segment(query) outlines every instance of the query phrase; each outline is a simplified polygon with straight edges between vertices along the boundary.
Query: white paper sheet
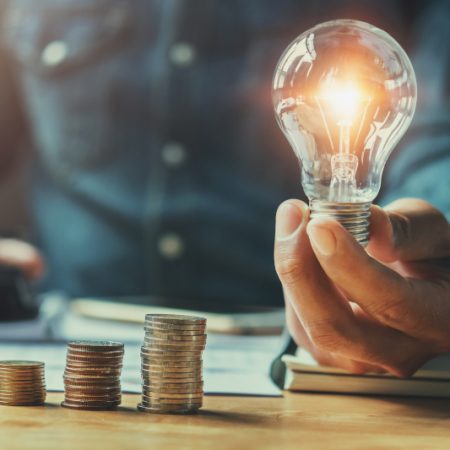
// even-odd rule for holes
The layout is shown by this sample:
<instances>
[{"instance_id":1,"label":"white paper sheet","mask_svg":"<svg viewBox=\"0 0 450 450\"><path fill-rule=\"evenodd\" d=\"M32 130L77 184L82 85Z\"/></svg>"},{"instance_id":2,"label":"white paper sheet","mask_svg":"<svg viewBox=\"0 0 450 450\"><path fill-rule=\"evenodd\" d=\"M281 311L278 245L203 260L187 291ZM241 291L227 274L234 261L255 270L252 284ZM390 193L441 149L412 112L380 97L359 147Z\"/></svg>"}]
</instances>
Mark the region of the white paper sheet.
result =
<instances>
[{"instance_id":1,"label":"white paper sheet","mask_svg":"<svg viewBox=\"0 0 450 450\"><path fill-rule=\"evenodd\" d=\"M204 357L204 373L205 393L210 394L229 394L275 396L280 396L281 392L270 380L268 373L270 363L279 349L280 341L278 336L243 336L209 335ZM46 381L48 390L63 391L62 375L64 370L66 351L66 345L61 343L45 343L33 342L29 343L7 342L0 342L0 359L17 359L38 360L46 362ZM141 389L140 368L140 342L125 344L124 368L122 374L122 387L124 391L139 393Z\"/></svg>"}]
</instances>

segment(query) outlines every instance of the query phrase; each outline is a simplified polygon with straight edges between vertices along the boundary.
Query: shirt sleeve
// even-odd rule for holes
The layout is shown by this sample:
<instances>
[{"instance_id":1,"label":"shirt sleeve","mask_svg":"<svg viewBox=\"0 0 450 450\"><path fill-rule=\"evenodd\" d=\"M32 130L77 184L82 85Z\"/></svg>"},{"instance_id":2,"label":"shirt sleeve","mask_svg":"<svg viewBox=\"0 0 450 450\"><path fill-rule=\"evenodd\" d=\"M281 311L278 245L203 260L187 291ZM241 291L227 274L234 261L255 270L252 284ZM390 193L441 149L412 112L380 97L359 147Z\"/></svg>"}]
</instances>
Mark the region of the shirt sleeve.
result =
<instances>
[{"instance_id":1,"label":"shirt sleeve","mask_svg":"<svg viewBox=\"0 0 450 450\"><path fill-rule=\"evenodd\" d=\"M5 39L0 31L0 175L10 168L12 163L16 161L19 153L20 144L24 142L26 134L26 122L17 81L17 73L15 73L15 65L10 54L5 44ZM0 6L0 23L4 23L3 22L9 3L4 1Z\"/></svg>"},{"instance_id":2,"label":"shirt sleeve","mask_svg":"<svg viewBox=\"0 0 450 450\"><path fill-rule=\"evenodd\" d=\"M382 205L402 197L412 197L421 198L431 203L438 208L450 219L450 59L450 7L447 1L433 1L422 13L413 28L413 41L415 45L411 55L417 78L418 88L418 103L416 113L411 126L393 154L387 167L379 200Z\"/></svg>"}]
</instances>

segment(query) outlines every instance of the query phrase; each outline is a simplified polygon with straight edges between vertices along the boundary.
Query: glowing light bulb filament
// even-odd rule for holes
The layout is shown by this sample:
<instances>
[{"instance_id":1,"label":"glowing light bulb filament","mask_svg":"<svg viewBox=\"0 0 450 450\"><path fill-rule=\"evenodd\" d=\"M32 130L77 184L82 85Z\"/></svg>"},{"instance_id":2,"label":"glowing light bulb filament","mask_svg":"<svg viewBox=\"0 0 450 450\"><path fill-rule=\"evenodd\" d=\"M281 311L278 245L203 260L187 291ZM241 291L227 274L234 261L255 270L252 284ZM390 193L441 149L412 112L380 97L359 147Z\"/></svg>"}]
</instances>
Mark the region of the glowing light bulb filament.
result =
<instances>
[{"instance_id":1,"label":"glowing light bulb filament","mask_svg":"<svg viewBox=\"0 0 450 450\"><path fill-rule=\"evenodd\" d=\"M356 187L356 173L358 165L358 157L352 153L351 141L352 133L356 116L361 108L361 94L359 90L350 83L340 86L331 86L322 89L317 99L328 136L334 149L333 138L331 130L336 130L338 137L338 153L332 156L331 160L332 178L330 187L329 200L333 201L346 202L351 201ZM362 126L362 122L359 127L358 134Z\"/></svg>"}]
</instances>

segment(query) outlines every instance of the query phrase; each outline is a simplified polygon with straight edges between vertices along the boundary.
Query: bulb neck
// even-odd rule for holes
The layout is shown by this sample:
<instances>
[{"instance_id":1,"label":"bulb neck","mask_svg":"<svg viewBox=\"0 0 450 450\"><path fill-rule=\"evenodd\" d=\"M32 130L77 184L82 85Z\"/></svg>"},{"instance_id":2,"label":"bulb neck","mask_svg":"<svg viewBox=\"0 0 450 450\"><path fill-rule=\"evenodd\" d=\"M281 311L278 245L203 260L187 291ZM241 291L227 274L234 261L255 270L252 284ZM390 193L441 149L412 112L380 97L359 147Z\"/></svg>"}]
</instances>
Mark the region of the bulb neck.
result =
<instances>
[{"instance_id":1,"label":"bulb neck","mask_svg":"<svg viewBox=\"0 0 450 450\"><path fill-rule=\"evenodd\" d=\"M318 218L330 218L339 222L363 247L367 246L369 240L370 210L371 203L342 203L314 200L310 200L310 208L311 212L310 217L311 219Z\"/></svg>"}]
</instances>

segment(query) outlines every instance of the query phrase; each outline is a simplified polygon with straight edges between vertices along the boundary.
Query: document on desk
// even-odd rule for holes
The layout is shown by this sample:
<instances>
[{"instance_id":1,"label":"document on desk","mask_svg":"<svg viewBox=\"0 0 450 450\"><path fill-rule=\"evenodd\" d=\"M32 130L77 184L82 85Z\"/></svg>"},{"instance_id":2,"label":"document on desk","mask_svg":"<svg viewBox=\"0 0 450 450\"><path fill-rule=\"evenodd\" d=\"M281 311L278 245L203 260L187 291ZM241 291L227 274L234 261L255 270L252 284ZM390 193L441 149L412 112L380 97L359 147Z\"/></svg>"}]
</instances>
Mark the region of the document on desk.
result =
<instances>
[{"instance_id":1,"label":"document on desk","mask_svg":"<svg viewBox=\"0 0 450 450\"><path fill-rule=\"evenodd\" d=\"M272 382L269 376L269 367L272 360L276 355L280 345L280 338L276 336L242 336L210 334L204 354L204 389L206 394L226 394L276 396L281 396L281 392ZM0 342L0 359L40 360L46 363L46 382L48 390L57 391L63 391L63 376L66 354L66 344L51 342ZM141 392L140 365L140 342L125 343L124 367L122 373L122 390L128 392L137 393Z\"/></svg>"}]
</instances>

